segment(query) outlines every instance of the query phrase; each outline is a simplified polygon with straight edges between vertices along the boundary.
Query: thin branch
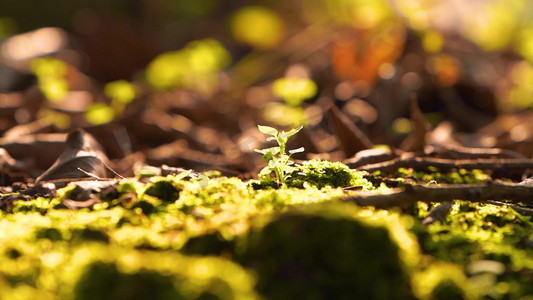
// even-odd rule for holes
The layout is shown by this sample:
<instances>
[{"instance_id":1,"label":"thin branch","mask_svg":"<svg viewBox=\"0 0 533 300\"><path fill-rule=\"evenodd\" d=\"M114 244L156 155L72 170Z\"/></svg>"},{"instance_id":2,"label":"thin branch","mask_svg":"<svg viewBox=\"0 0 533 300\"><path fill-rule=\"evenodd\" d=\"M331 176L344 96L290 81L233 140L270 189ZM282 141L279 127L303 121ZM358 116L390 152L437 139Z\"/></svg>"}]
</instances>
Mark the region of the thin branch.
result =
<instances>
[{"instance_id":1,"label":"thin branch","mask_svg":"<svg viewBox=\"0 0 533 300\"><path fill-rule=\"evenodd\" d=\"M477 202L491 200L509 200L516 204L518 202L533 204L533 186L524 185L516 183L505 183L501 181L490 181L485 183L477 184L445 185L435 186L437 185L414 185L406 184L404 187L392 189L386 192L362 192L342 198L343 201L347 201L354 202L362 206L374 206L379 208L404 207L419 201L430 202L441 202L459 199Z\"/></svg>"},{"instance_id":2,"label":"thin branch","mask_svg":"<svg viewBox=\"0 0 533 300\"><path fill-rule=\"evenodd\" d=\"M493 170L500 169L504 169L507 171L523 171L527 169L533 169L533 160L529 159L464 159L460 160L437 158L408 156L410 157L401 157L391 160L379 163L363 165L358 168L360 170L364 170L369 172L380 171L391 172L403 167L405 168L422 169L426 169L429 167L438 167L441 171L450 170L455 168L472 169L489 169Z\"/></svg>"}]
</instances>

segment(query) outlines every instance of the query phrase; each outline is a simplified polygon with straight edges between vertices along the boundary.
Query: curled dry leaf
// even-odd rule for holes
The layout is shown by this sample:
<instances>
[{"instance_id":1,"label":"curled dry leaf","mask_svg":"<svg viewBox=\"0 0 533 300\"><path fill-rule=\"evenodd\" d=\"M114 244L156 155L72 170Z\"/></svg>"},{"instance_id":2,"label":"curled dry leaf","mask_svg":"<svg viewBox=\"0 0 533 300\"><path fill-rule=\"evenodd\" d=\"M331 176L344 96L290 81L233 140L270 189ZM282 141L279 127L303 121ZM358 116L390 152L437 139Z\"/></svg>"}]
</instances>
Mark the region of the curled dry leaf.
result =
<instances>
[{"instance_id":1,"label":"curled dry leaf","mask_svg":"<svg viewBox=\"0 0 533 300\"><path fill-rule=\"evenodd\" d=\"M339 139L341 150L345 153L345 157L350 157L354 155L359 151L372 148L373 144L363 131L360 130L354 123L350 121L348 117L341 112L337 107L332 105L326 112L326 116L331 125L333 131Z\"/></svg>"},{"instance_id":2,"label":"curled dry leaf","mask_svg":"<svg viewBox=\"0 0 533 300\"><path fill-rule=\"evenodd\" d=\"M82 178L93 177L106 177L106 165L107 159L100 146L92 136L80 129L70 132L67 138L65 147L59 158L55 161L53 165L36 179L36 183L58 179Z\"/></svg>"},{"instance_id":3,"label":"curled dry leaf","mask_svg":"<svg viewBox=\"0 0 533 300\"><path fill-rule=\"evenodd\" d=\"M426 136L431 130L431 126L420 109L417 99L413 96L411 99L410 108L410 113L411 119L413 123L413 130L409 136L401 143L400 148L406 151L419 151L423 150L426 143Z\"/></svg>"}]
</instances>

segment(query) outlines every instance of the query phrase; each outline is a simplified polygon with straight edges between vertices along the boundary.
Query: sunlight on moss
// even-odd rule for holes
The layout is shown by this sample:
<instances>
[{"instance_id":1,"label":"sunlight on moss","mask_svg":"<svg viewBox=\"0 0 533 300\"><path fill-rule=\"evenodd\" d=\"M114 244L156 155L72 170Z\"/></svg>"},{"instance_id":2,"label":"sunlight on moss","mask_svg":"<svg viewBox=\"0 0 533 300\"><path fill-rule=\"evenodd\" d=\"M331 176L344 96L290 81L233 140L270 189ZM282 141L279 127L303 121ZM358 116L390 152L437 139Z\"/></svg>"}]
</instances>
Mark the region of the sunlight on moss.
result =
<instances>
[{"instance_id":1,"label":"sunlight on moss","mask_svg":"<svg viewBox=\"0 0 533 300\"><path fill-rule=\"evenodd\" d=\"M307 124L307 117L304 109L300 107L295 107L276 102L271 102L266 105L263 110L263 118L267 121L280 126L286 126L293 127Z\"/></svg>"},{"instance_id":2,"label":"sunlight on moss","mask_svg":"<svg viewBox=\"0 0 533 300\"><path fill-rule=\"evenodd\" d=\"M432 30L429 30L423 34L422 40L422 44L424 48L425 51L429 53L436 53L440 51L444 45L445 40L443 36L440 32Z\"/></svg>"},{"instance_id":3,"label":"sunlight on moss","mask_svg":"<svg viewBox=\"0 0 533 300\"><path fill-rule=\"evenodd\" d=\"M132 101L136 97L136 93L135 88L132 84L127 81L123 80L118 80L120 81L115 81L107 83L104 87L104 94L109 98L115 100L115 99L120 102L126 104Z\"/></svg>"},{"instance_id":4,"label":"sunlight on moss","mask_svg":"<svg viewBox=\"0 0 533 300\"><path fill-rule=\"evenodd\" d=\"M69 90L69 86L64 77L67 70L67 65L62 61L58 59L47 57L43 58L38 58L31 61L31 71L37 76L39 88L47 99L53 102L58 102L66 96Z\"/></svg>"},{"instance_id":5,"label":"sunlight on moss","mask_svg":"<svg viewBox=\"0 0 533 300\"><path fill-rule=\"evenodd\" d=\"M509 99L515 107L522 108L528 108L533 107L533 68L529 62L523 61L514 66L511 72L511 78L515 86L509 91ZM533 41L533 35L531 40Z\"/></svg>"},{"instance_id":6,"label":"sunlight on moss","mask_svg":"<svg viewBox=\"0 0 533 300\"><path fill-rule=\"evenodd\" d=\"M58 295L65 299L89 297L88 290L95 291L94 295L130 295L115 279L138 286L135 290L139 295L147 291L139 285L158 287L162 299L176 293L191 298L199 297L205 292L233 300L239 292L253 298L259 293L276 299L281 286L288 293L313 297L319 295L353 295L354 285L363 299L381 290L384 298L453 299L473 299L484 296L502 299L509 295L525 295L531 291L527 284L526 270L533 268L532 249L524 244L532 239L530 217L522 215L510 207L455 201L448 215L441 220L425 226L421 222L437 204L420 202L404 210L383 210L336 201L346 195L345 187L361 186L363 190L376 189L364 177L365 173L353 170L338 162L309 161L298 165L288 181L299 187L253 189L254 181L184 172L177 175L130 178L117 181L117 199L99 199L99 203L91 208L76 210L60 209L62 199L68 198L73 186L60 189L57 198L15 201L11 212L0 213L0 296L7 297L21 289L21 295L43 295L52 299ZM478 171L457 170L460 179L474 178ZM300 271L313 278L314 285L301 284ZM214 255L220 258L190 257L185 255ZM336 242L331 244L332 233ZM390 189L383 185L380 190Z\"/></svg>"},{"instance_id":7,"label":"sunlight on moss","mask_svg":"<svg viewBox=\"0 0 533 300\"><path fill-rule=\"evenodd\" d=\"M301 105L303 101L312 97L317 93L317 87L316 83L312 80L307 78L280 78L273 82L272 89L274 95L283 99L288 105L293 106L297 106Z\"/></svg>"},{"instance_id":8,"label":"sunlight on moss","mask_svg":"<svg viewBox=\"0 0 533 300\"><path fill-rule=\"evenodd\" d=\"M66 64L61 60L49 57L34 59L31 64L31 68L38 78L54 77L58 78L64 76L67 70Z\"/></svg>"},{"instance_id":9,"label":"sunlight on moss","mask_svg":"<svg viewBox=\"0 0 533 300\"><path fill-rule=\"evenodd\" d=\"M213 39L205 39L190 42L185 47L180 50L163 53L156 57L148 66L146 70L146 79L150 85L159 90L167 90L177 88L188 88L196 90L203 93L211 93L218 87L218 72L228 66L231 61L231 56L221 43Z\"/></svg>"},{"instance_id":10,"label":"sunlight on moss","mask_svg":"<svg viewBox=\"0 0 533 300\"><path fill-rule=\"evenodd\" d=\"M392 17L391 5L386 1L381 0L371 1L356 0L340 1L334 0L336 1L324 1L328 12L331 18L337 22L341 22L345 24L349 24L359 29L372 29L382 24Z\"/></svg>"},{"instance_id":11,"label":"sunlight on moss","mask_svg":"<svg viewBox=\"0 0 533 300\"><path fill-rule=\"evenodd\" d=\"M372 184L367 180L363 178L365 172L358 171L351 169L347 166L339 162L332 162L321 160L308 160L294 166L296 169L291 173L287 183L291 187L296 187L303 188L305 184L315 186L320 189L326 186L337 187L360 187L364 190L372 190L373 188Z\"/></svg>"},{"instance_id":12,"label":"sunlight on moss","mask_svg":"<svg viewBox=\"0 0 533 300\"><path fill-rule=\"evenodd\" d=\"M422 300L428 299L478 299L477 295L470 285L466 276L460 266L449 263L435 263L423 271L415 273L412 279L412 283L417 297Z\"/></svg>"},{"instance_id":13,"label":"sunlight on moss","mask_svg":"<svg viewBox=\"0 0 533 300\"><path fill-rule=\"evenodd\" d=\"M112 107L101 103L95 103L90 105L85 114L86 120L95 125L105 124L111 122L115 117L115 112Z\"/></svg>"},{"instance_id":14,"label":"sunlight on moss","mask_svg":"<svg viewBox=\"0 0 533 300\"><path fill-rule=\"evenodd\" d=\"M500 50L509 45L519 21L516 17L524 4L519 1L513 1L511 4L506 1L492 1L477 7L477 12L464 20L465 22L462 28L463 34L483 48L488 51Z\"/></svg>"},{"instance_id":15,"label":"sunlight on moss","mask_svg":"<svg viewBox=\"0 0 533 300\"><path fill-rule=\"evenodd\" d=\"M71 125L71 118L69 114L63 113L50 109L41 109L37 114L38 118L42 120L44 122L48 122L52 123L56 126L61 129L66 129L70 127Z\"/></svg>"},{"instance_id":16,"label":"sunlight on moss","mask_svg":"<svg viewBox=\"0 0 533 300\"><path fill-rule=\"evenodd\" d=\"M441 173L437 168L430 166L427 171L415 171L412 169L400 168L396 171L400 177L408 177L410 176L425 182L448 183L458 184L471 183L478 183L487 181L490 177L489 175L478 169L468 170L464 169L460 169L456 171Z\"/></svg>"},{"instance_id":17,"label":"sunlight on moss","mask_svg":"<svg viewBox=\"0 0 533 300\"><path fill-rule=\"evenodd\" d=\"M69 87L67 82L62 78L55 78L45 77L40 79L38 84L40 89L48 100L55 102L57 102L65 97L69 91Z\"/></svg>"},{"instance_id":18,"label":"sunlight on moss","mask_svg":"<svg viewBox=\"0 0 533 300\"><path fill-rule=\"evenodd\" d=\"M234 37L238 42L244 43L260 49L270 49L279 45L285 36L285 24L278 14L274 11L268 8L260 6L247 6L235 12L231 21L231 30Z\"/></svg>"}]
</instances>

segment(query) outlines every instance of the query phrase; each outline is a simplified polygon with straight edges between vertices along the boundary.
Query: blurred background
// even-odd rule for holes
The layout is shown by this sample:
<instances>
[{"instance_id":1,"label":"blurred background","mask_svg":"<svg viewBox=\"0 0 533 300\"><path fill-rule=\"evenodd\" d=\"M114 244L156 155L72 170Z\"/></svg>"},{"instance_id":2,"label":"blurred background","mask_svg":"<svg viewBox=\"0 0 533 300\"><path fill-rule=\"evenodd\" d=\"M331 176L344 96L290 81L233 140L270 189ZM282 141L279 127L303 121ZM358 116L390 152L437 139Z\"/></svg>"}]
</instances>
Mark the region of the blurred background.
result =
<instances>
[{"instance_id":1,"label":"blurred background","mask_svg":"<svg viewBox=\"0 0 533 300\"><path fill-rule=\"evenodd\" d=\"M1 143L14 159L23 160L36 155L36 148L43 143L50 149L64 137L55 136L81 127L96 137L118 170L127 174L134 162L201 168L226 168L228 172L240 173L255 170L259 156L252 150L263 146L264 136L256 130L258 124L288 129L302 124L306 127L294 143L307 148L300 158L318 157L343 160L352 157L356 152L382 144L405 150L420 150L420 144L405 142L424 123L424 143L476 147L500 147L515 150L528 157L533 156L533 3L526 0L447 0L278 0L260 1L206 0L68 1L5 0L0 2L0 125ZM54 153L32 166L42 171L53 162L57 150L49 150ZM411 103L422 112L423 120L413 121L416 112Z\"/></svg>"}]
</instances>

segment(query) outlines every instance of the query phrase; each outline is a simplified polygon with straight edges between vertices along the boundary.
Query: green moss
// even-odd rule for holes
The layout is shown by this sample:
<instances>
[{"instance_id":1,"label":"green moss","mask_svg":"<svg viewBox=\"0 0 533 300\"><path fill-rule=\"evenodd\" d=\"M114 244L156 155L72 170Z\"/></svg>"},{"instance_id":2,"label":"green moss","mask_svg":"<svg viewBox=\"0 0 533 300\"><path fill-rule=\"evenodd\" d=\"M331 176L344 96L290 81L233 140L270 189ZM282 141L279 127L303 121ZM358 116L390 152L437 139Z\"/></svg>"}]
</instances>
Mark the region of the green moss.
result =
<instances>
[{"instance_id":1,"label":"green moss","mask_svg":"<svg viewBox=\"0 0 533 300\"><path fill-rule=\"evenodd\" d=\"M458 265L436 261L429 267L414 274L412 279L413 285L417 298L424 300L445 299L477 299L482 292L478 290L473 282L469 281L462 268Z\"/></svg>"},{"instance_id":2,"label":"green moss","mask_svg":"<svg viewBox=\"0 0 533 300\"><path fill-rule=\"evenodd\" d=\"M237 178L218 177L212 178L204 177L196 179L184 183L185 187L179 198L176 202L176 205L186 211L187 211L194 207L203 206L210 206L219 205L225 203L236 203L250 199L250 193L248 185Z\"/></svg>"},{"instance_id":3,"label":"green moss","mask_svg":"<svg viewBox=\"0 0 533 300\"><path fill-rule=\"evenodd\" d=\"M430 182L458 184L477 183L484 182L488 180L490 176L481 170L477 169L470 170L462 169L454 171L444 173L439 171L439 169L431 166L427 170L423 171L414 171L413 169L401 168L397 169L396 175L400 177L412 177L424 182ZM383 176L379 171L374 174L377 176Z\"/></svg>"},{"instance_id":4,"label":"green moss","mask_svg":"<svg viewBox=\"0 0 533 300\"><path fill-rule=\"evenodd\" d=\"M237 249L236 261L256 271L259 277L257 290L269 299L412 299L408 279L399 256L399 249L385 227L370 225L355 218L353 207L336 204L329 204L311 208L297 209L274 217L262 227L252 230L245 238L244 245Z\"/></svg>"},{"instance_id":5,"label":"green moss","mask_svg":"<svg viewBox=\"0 0 533 300\"><path fill-rule=\"evenodd\" d=\"M112 300L117 299L184 299L184 297L178 293L172 282L172 276L161 274L157 272L148 270L135 272L131 274L120 272L116 265L112 263L95 262L88 267L76 286L74 299L78 300L103 299L108 299Z\"/></svg>"},{"instance_id":6,"label":"green moss","mask_svg":"<svg viewBox=\"0 0 533 300\"><path fill-rule=\"evenodd\" d=\"M57 198L50 199L42 197L38 197L38 198L30 200L18 200L13 203L12 213L38 212L44 215L51 209L60 203L61 203L61 199Z\"/></svg>"},{"instance_id":7,"label":"green moss","mask_svg":"<svg viewBox=\"0 0 533 300\"><path fill-rule=\"evenodd\" d=\"M372 189L371 183L363 177L365 173L351 169L341 162L333 162L322 160L312 160L292 165L293 170L287 175L286 182L287 187L304 188L311 186L322 188L327 186L334 187L350 187L359 186L366 190ZM260 180L252 182L252 186L256 189L278 188L277 183L269 177Z\"/></svg>"},{"instance_id":8,"label":"green moss","mask_svg":"<svg viewBox=\"0 0 533 300\"><path fill-rule=\"evenodd\" d=\"M169 179L158 179L154 180L149 184L147 186L145 190L143 195L153 196L165 202L173 202L178 199L181 189L177 187L170 177Z\"/></svg>"},{"instance_id":9,"label":"green moss","mask_svg":"<svg viewBox=\"0 0 533 300\"><path fill-rule=\"evenodd\" d=\"M192 298L230 295L224 291L239 289L239 284L231 282L231 275L220 270L236 268L238 274L251 278L244 267L256 274L258 282L256 290L270 299L297 298L361 298L368 299L407 298L432 299L459 298L517 299L532 292L530 271L533 267L532 229L531 218L505 205L500 206L456 200L446 218L428 225L421 222L438 203L419 202L404 210L379 210L338 203L338 199L346 194L345 187L362 186L363 190L374 189L363 174L338 163L312 161L296 165L286 187L269 186L267 181L244 181L235 178L183 172L177 175L121 179L115 193L93 194L98 198L107 197L90 208L75 210L57 209L62 197L68 197L70 187L58 191L58 197L52 199L38 198L26 201L15 201L10 211L0 212L0 299L9 299L16 295L23 298L56 299L73 299L77 290L80 297L84 290L99 288L98 278L112 278L113 286L108 288L111 295L126 295L121 286L133 285L141 296L147 287L161 290L154 297L182 296ZM204 277L189 270L196 259L177 254L177 250L187 254L220 256L217 267L208 267ZM447 176L463 182L484 179L475 171L458 171L452 174L441 174L433 167L426 178L421 174L420 180L440 180ZM486 263L503 266L499 272L478 270ZM405 177L414 176L412 170L403 170ZM246 291L253 292L253 285L247 284ZM199 287L192 282L210 282ZM253 184L263 184L262 188L255 189Z\"/></svg>"},{"instance_id":10,"label":"green moss","mask_svg":"<svg viewBox=\"0 0 533 300\"><path fill-rule=\"evenodd\" d=\"M74 289L74 299L229 299L258 299L253 287L255 282L252 276L240 267L226 260L213 257L188 257L168 252L133 251L116 248L111 251L96 248L91 250L92 257L77 280Z\"/></svg>"}]
</instances>

